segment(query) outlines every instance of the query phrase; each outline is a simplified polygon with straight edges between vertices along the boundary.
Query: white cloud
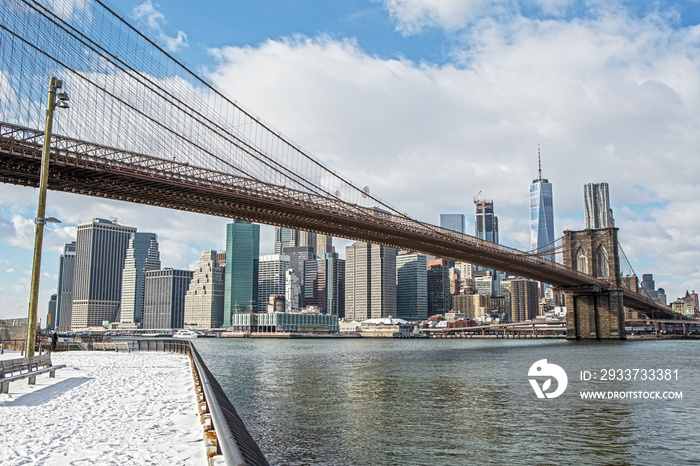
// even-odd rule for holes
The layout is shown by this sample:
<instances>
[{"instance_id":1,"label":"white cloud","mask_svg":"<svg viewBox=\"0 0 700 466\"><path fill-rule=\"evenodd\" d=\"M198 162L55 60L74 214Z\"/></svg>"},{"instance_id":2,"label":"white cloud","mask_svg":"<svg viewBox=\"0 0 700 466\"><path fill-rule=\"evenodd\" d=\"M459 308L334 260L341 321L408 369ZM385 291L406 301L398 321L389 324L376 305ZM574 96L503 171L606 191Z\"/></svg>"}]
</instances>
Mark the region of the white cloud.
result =
<instances>
[{"instance_id":1,"label":"white cloud","mask_svg":"<svg viewBox=\"0 0 700 466\"><path fill-rule=\"evenodd\" d=\"M168 36L163 31L163 25L167 22L164 14L157 9L160 5L151 3L151 0L145 2L140 4L133 8L132 14L136 19L144 22L149 28L157 33L158 42L165 42L165 47L168 51L173 52L188 46L187 40L187 36L183 31L178 30L176 36Z\"/></svg>"},{"instance_id":2,"label":"white cloud","mask_svg":"<svg viewBox=\"0 0 700 466\"><path fill-rule=\"evenodd\" d=\"M636 19L614 12L594 19L574 21L538 21L519 17L505 24L485 19L478 21L464 39L465 46L455 51L456 64L441 67L401 60L387 60L365 54L355 42L321 37L269 41L255 48L225 48L212 51L221 61L210 77L233 96L243 96L246 104L331 167L419 219L437 223L439 212L461 211L473 218L471 198L482 189L482 197L493 198L501 223L501 236L511 246L529 248L528 186L537 173L537 142L542 144L544 176L554 184L556 228L582 228L582 185L588 182L608 181L621 237L632 262L648 252L651 270L636 270L674 276L674 269L700 275L694 255L679 252L697 250L694 229L700 218L700 161L697 149L700 138L700 28L674 29L659 15ZM641 229L633 209L625 211L624 206L650 202L664 203L663 212L677 212L678 222L670 225L670 216L652 213Z\"/></svg>"},{"instance_id":3,"label":"white cloud","mask_svg":"<svg viewBox=\"0 0 700 466\"><path fill-rule=\"evenodd\" d=\"M491 0L383 0L382 2L397 26L397 30L405 34L414 34L426 27L437 27L452 30L463 28L472 20L486 9L495 5L506 5L506 0L495 1Z\"/></svg>"}]
</instances>

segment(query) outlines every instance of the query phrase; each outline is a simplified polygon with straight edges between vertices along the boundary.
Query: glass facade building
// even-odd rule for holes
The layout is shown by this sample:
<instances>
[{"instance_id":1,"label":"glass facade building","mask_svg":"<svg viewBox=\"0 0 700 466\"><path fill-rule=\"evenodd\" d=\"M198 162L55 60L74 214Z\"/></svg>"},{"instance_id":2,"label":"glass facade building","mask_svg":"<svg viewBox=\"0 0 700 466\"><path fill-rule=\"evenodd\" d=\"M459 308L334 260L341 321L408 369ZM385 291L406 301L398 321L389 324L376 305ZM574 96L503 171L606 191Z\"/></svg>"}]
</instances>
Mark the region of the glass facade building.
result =
<instances>
[{"instance_id":1,"label":"glass facade building","mask_svg":"<svg viewBox=\"0 0 700 466\"><path fill-rule=\"evenodd\" d=\"M554 250L554 220L553 207L552 184L546 179L542 179L541 164L538 178L534 180L530 186L530 210L531 250L540 253L540 256L551 261L555 260L554 252L541 254L548 250Z\"/></svg>"},{"instance_id":2,"label":"glass facade building","mask_svg":"<svg viewBox=\"0 0 700 466\"><path fill-rule=\"evenodd\" d=\"M322 313L333 314L343 318L345 314L345 261L341 259L334 253L318 254L315 259L304 261L304 302L307 307L316 307Z\"/></svg>"},{"instance_id":3,"label":"glass facade building","mask_svg":"<svg viewBox=\"0 0 700 466\"><path fill-rule=\"evenodd\" d=\"M225 274L224 301L224 315L223 326L228 328L231 324L231 314L236 313L255 312L258 298L259 249L260 237L260 225L244 221L237 220L227 225Z\"/></svg>"},{"instance_id":4,"label":"glass facade building","mask_svg":"<svg viewBox=\"0 0 700 466\"><path fill-rule=\"evenodd\" d=\"M57 290L56 329L65 330L70 328L71 321L75 262L76 246L76 242L72 242L65 245L64 249L59 261L58 283Z\"/></svg>"},{"instance_id":5,"label":"glass facade building","mask_svg":"<svg viewBox=\"0 0 700 466\"><path fill-rule=\"evenodd\" d=\"M465 214L440 214L440 227L450 229L462 233L466 233L465 220Z\"/></svg>"},{"instance_id":6,"label":"glass facade building","mask_svg":"<svg viewBox=\"0 0 700 466\"><path fill-rule=\"evenodd\" d=\"M609 188L607 183L589 183L584 186L584 203L585 225L586 229L598 229L614 227L614 223L609 198Z\"/></svg>"},{"instance_id":7,"label":"glass facade building","mask_svg":"<svg viewBox=\"0 0 700 466\"><path fill-rule=\"evenodd\" d=\"M278 295L285 296L286 272L290 265L290 260L289 256L281 254L274 254L260 256L259 261L258 288L258 300L257 313L266 313L269 295Z\"/></svg>"},{"instance_id":8,"label":"glass facade building","mask_svg":"<svg viewBox=\"0 0 700 466\"><path fill-rule=\"evenodd\" d=\"M412 321L427 320L428 316L428 307L427 256L420 254L412 253L410 254L399 254L396 259L397 277L397 318Z\"/></svg>"}]
</instances>

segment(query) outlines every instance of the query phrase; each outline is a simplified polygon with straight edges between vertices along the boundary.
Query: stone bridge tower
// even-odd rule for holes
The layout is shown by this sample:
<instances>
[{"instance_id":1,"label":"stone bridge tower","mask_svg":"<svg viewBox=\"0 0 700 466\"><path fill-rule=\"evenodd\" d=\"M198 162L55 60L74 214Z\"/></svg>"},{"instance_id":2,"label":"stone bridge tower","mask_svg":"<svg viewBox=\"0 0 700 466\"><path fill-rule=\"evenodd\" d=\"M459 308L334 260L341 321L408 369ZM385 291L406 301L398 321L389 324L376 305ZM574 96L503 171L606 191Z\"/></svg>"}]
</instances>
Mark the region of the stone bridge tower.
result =
<instances>
[{"instance_id":1,"label":"stone bridge tower","mask_svg":"<svg viewBox=\"0 0 700 466\"><path fill-rule=\"evenodd\" d=\"M565 264L579 271L607 281L609 285L606 290L596 286L562 288L566 295L567 318L567 339L626 339L623 303L623 293L620 273L618 241L617 236L618 228L614 228L590 229L579 231L565 231L563 243Z\"/></svg>"}]
</instances>

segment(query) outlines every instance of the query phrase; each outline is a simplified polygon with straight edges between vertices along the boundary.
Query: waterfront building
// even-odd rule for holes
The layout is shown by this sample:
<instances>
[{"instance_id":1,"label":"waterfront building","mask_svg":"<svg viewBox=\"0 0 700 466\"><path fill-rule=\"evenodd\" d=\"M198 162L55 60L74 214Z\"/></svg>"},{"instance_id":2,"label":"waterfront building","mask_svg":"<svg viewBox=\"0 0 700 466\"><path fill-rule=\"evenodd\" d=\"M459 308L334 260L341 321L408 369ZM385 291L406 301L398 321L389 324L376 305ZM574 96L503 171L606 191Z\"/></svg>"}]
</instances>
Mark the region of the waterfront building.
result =
<instances>
[{"instance_id":1,"label":"waterfront building","mask_svg":"<svg viewBox=\"0 0 700 466\"><path fill-rule=\"evenodd\" d=\"M397 310L396 317L402 319L413 321L420 321L428 319L428 284L427 257L422 254L401 251L396 258L396 282Z\"/></svg>"},{"instance_id":2,"label":"waterfront building","mask_svg":"<svg viewBox=\"0 0 700 466\"><path fill-rule=\"evenodd\" d=\"M252 333L339 333L339 320L338 315L310 313L259 313L255 314L246 313L232 315L232 324L231 331L235 332Z\"/></svg>"},{"instance_id":3,"label":"waterfront building","mask_svg":"<svg viewBox=\"0 0 700 466\"><path fill-rule=\"evenodd\" d=\"M538 282L532 280L521 278L515 278L510 280L509 290L510 294L510 317L513 322L518 322L535 319L539 312L539 302L538 298L539 294L538 286Z\"/></svg>"},{"instance_id":4,"label":"waterfront building","mask_svg":"<svg viewBox=\"0 0 700 466\"><path fill-rule=\"evenodd\" d=\"M183 328L208 329L221 327L223 323L224 307L224 279L218 259L216 251L208 250L203 252L199 260L186 294L183 322Z\"/></svg>"},{"instance_id":5,"label":"waterfront building","mask_svg":"<svg viewBox=\"0 0 700 466\"><path fill-rule=\"evenodd\" d=\"M439 314L443 315L451 310L452 300L450 290L449 261L446 259L433 259L428 261L427 266L427 285L428 317Z\"/></svg>"},{"instance_id":6,"label":"waterfront building","mask_svg":"<svg viewBox=\"0 0 700 466\"><path fill-rule=\"evenodd\" d=\"M692 293L686 291L686 295L684 297L680 298L670 304L673 310L673 311L686 317L696 317L700 315L698 305L698 295L693 289Z\"/></svg>"},{"instance_id":7,"label":"waterfront building","mask_svg":"<svg viewBox=\"0 0 700 466\"><path fill-rule=\"evenodd\" d=\"M56 325L55 321L57 313L57 294L52 294L49 301L46 322L46 328L48 331L52 331L56 329Z\"/></svg>"},{"instance_id":8,"label":"waterfront building","mask_svg":"<svg viewBox=\"0 0 700 466\"><path fill-rule=\"evenodd\" d=\"M126 327L139 327L142 321L145 283L145 272L160 269L161 265L158 247L157 235L152 233L134 232L130 236L122 278L122 287L120 311L120 323Z\"/></svg>"},{"instance_id":9,"label":"waterfront building","mask_svg":"<svg viewBox=\"0 0 700 466\"><path fill-rule=\"evenodd\" d=\"M100 326L107 322L115 322L120 304L123 272L128 245L132 233L136 232L136 228L119 225L116 220L108 220L95 218L90 222L79 224L77 228L77 234L72 307L71 312L71 330L77 330Z\"/></svg>"},{"instance_id":10,"label":"waterfront building","mask_svg":"<svg viewBox=\"0 0 700 466\"><path fill-rule=\"evenodd\" d=\"M224 309L223 326L228 328L231 324L231 314L236 313L255 312L257 308L258 293L259 256L260 234L260 225L240 220L235 220L227 225L226 246L224 274Z\"/></svg>"},{"instance_id":11,"label":"waterfront building","mask_svg":"<svg viewBox=\"0 0 700 466\"><path fill-rule=\"evenodd\" d=\"M299 278L293 270L290 268L286 270L285 281L285 305L284 312L291 313L296 313L300 311L299 302L300 304L301 288Z\"/></svg>"},{"instance_id":12,"label":"waterfront building","mask_svg":"<svg viewBox=\"0 0 700 466\"><path fill-rule=\"evenodd\" d=\"M460 233L466 233L465 220L465 214L440 214L440 227L456 231Z\"/></svg>"},{"instance_id":13,"label":"waterfront building","mask_svg":"<svg viewBox=\"0 0 700 466\"><path fill-rule=\"evenodd\" d=\"M388 318L379 318L369 319L361 322L359 332L362 337L379 338L416 338L420 336L420 333L418 325L399 318L386 317Z\"/></svg>"},{"instance_id":14,"label":"waterfront building","mask_svg":"<svg viewBox=\"0 0 700 466\"><path fill-rule=\"evenodd\" d=\"M611 208L610 207L608 183L589 183L584 185L584 203L585 229L601 229L614 227L614 222Z\"/></svg>"},{"instance_id":15,"label":"waterfront building","mask_svg":"<svg viewBox=\"0 0 700 466\"><path fill-rule=\"evenodd\" d=\"M346 248L346 259L345 316L347 320L355 320L362 321L371 318L382 318L396 315L396 263L397 249L390 247L360 242L356 242Z\"/></svg>"},{"instance_id":16,"label":"waterfront building","mask_svg":"<svg viewBox=\"0 0 700 466\"><path fill-rule=\"evenodd\" d=\"M167 268L162 270L149 270L144 273L144 304L142 325L143 329L168 329L183 328L184 324L185 302L186 295L195 272Z\"/></svg>"},{"instance_id":17,"label":"waterfront building","mask_svg":"<svg viewBox=\"0 0 700 466\"><path fill-rule=\"evenodd\" d=\"M284 248L293 247L299 246L299 230L282 227L275 227L275 233L274 254L282 254L284 249Z\"/></svg>"},{"instance_id":18,"label":"waterfront building","mask_svg":"<svg viewBox=\"0 0 700 466\"><path fill-rule=\"evenodd\" d=\"M304 264L304 306L318 308L321 313L333 314L343 318L345 314L345 260L339 259L337 253L326 253L322 254L316 254L314 259L306 260Z\"/></svg>"},{"instance_id":19,"label":"waterfront building","mask_svg":"<svg viewBox=\"0 0 700 466\"><path fill-rule=\"evenodd\" d=\"M285 295L286 271L289 267L290 263L290 256L282 254L274 254L270 255L262 255L259 259L258 290L258 304L257 313L266 313L268 298L271 295Z\"/></svg>"},{"instance_id":20,"label":"waterfront building","mask_svg":"<svg viewBox=\"0 0 700 466\"><path fill-rule=\"evenodd\" d=\"M55 329L60 330L69 330L71 322L75 264L76 242L74 241L65 245L63 251L59 259L56 312L55 323Z\"/></svg>"}]
</instances>

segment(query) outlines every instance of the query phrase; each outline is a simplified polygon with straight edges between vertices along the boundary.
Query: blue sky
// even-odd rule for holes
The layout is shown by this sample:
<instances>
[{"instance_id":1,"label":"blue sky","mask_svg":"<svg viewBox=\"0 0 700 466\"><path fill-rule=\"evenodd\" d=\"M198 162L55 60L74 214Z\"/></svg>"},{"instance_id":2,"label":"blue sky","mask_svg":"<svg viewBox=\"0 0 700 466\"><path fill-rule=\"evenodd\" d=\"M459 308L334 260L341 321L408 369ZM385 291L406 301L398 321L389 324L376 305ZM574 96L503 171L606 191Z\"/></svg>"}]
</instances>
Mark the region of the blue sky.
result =
<instances>
[{"instance_id":1,"label":"blue sky","mask_svg":"<svg viewBox=\"0 0 700 466\"><path fill-rule=\"evenodd\" d=\"M671 300L700 286L700 48L700 5L699 1L657 2L540 0L525 1L449 0L351 0L313 1L149 2L125 0L111 2L129 20L241 103L329 165L418 219L438 223L440 213L466 213L469 233L473 233L473 195L494 200L502 244L529 249L528 186L537 175L537 146L541 144L543 175L553 183L556 233L583 227L582 184L607 181L621 243L637 274L652 272ZM190 268L204 249L224 249L226 220L59 193L49 193L48 213L65 221L47 231L42 271L40 315L43 320L49 296L55 291L59 249L75 238L75 226L94 217L117 217L121 223L159 234L163 266ZM26 316L36 190L0 184L0 318ZM272 253L272 229L264 228L261 253ZM75 0L76 8L88 0Z\"/></svg>"}]
</instances>

